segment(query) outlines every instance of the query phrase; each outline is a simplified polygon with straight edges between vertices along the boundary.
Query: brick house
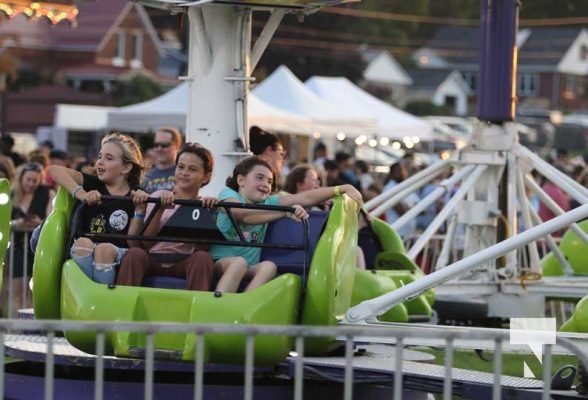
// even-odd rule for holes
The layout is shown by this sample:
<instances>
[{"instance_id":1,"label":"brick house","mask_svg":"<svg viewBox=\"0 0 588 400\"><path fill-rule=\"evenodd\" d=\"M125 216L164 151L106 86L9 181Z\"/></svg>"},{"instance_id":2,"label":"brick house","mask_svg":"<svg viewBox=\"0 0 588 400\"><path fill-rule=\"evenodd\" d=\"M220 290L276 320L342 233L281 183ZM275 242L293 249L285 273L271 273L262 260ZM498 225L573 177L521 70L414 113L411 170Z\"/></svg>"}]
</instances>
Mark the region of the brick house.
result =
<instances>
[{"instance_id":1,"label":"brick house","mask_svg":"<svg viewBox=\"0 0 588 400\"><path fill-rule=\"evenodd\" d=\"M517 36L517 43L519 50L517 72L517 94L520 107L540 104L543 108L560 110L568 112L582 110L588 108L588 31L580 27L561 28L557 27L521 28ZM472 95L469 100L471 113L476 100L479 48L479 29L475 27L461 27L454 26L439 28L429 42L413 54L413 58L420 69L426 70L459 71L472 89Z\"/></svg>"},{"instance_id":2,"label":"brick house","mask_svg":"<svg viewBox=\"0 0 588 400\"><path fill-rule=\"evenodd\" d=\"M30 96L25 96L27 102L39 108L43 102L48 109L39 114L50 116L48 120L30 119L23 112L22 93L4 92L2 131L35 132L39 125L52 125L54 105L59 102L100 105L109 105L113 81L138 72L146 74L164 85L175 85L182 68L182 61L174 53L175 68L171 68L165 41L160 38L145 8L140 4L123 0L98 0L80 4L76 27L63 23L53 26L45 18L32 22L20 16L0 24L0 34L2 50L11 54L18 62L19 74L36 74L41 82L51 82L62 86L53 97L44 90L37 98L33 88ZM74 94L77 90L79 97Z\"/></svg>"}]
</instances>

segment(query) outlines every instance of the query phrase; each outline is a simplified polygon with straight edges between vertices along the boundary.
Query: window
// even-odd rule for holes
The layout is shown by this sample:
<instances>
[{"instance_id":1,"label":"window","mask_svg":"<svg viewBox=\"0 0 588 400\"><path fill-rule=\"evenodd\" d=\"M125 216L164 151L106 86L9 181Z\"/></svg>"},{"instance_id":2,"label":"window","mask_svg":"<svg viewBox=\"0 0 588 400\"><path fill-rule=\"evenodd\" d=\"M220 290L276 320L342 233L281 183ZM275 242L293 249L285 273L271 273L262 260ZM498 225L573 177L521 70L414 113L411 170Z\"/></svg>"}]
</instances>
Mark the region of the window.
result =
<instances>
[{"instance_id":1,"label":"window","mask_svg":"<svg viewBox=\"0 0 588 400\"><path fill-rule=\"evenodd\" d=\"M538 76L535 74L522 73L524 74L519 74L518 79L518 94L522 96L527 96L536 95L538 92Z\"/></svg>"},{"instance_id":2,"label":"window","mask_svg":"<svg viewBox=\"0 0 588 400\"><path fill-rule=\"evenodd\" d=\"M123 67L126 63L125 59L126 51L126 46L125 48L126 43L125 32L123 31L118 31L116 39L116 52L115 56L112 60L112 66Z\"/></svg>"},{"instance_id":3,"label":"window","mask_svg":"<svg viewBox=\"0 0 588 400\"><path fill-rule=\"evenodd\" d=\"M462 76L469 86L472 91L476 91L477 89L477 73L472 71L464 71L463 73L462 71Z\"/></svg>"},{"instance_id":4,"label":"window","mask_svg":"<svg viewBox=\"0 0 588 400\"><path fill-rule=\"evenodd\" d=\"M580 47L580 57L579 57L581 61L585 61L588 57L588 46L587 46L584 44L583 43Z\"/></svg>"},{"instance_id":5,"label":"window","mask_svg":"<svg viewBox=\"0 0 588 400\"><path fill-rule=\"evenodd\" d=\"M143 36L142 32L135 32L133 36L134 41L133 54L133 59L141 61L142 60Z\"/></svg>"},{"instance_id":6,"label":"window","mask_svg":"<svg viewBox=\"0 0 588 400\"><path fill-rule=\"evenodd\" d=\"M123 60L125 59L126 48L125 47L125 32L120 30L117 34L117 41L116 58L119 58Z\"/></svg>"},{"instance_id":7,"label":"window","mask_svg":"<svg viewBox=\"0 0 588 400\"><path fill-rule=\"evenodd\" d=\"M133 68L138 69L143 67L142 57L143 45L143 33L139 31L133 32L133 53L132 58L130 62L130 67Z\"/></svg>"}]
</instances>

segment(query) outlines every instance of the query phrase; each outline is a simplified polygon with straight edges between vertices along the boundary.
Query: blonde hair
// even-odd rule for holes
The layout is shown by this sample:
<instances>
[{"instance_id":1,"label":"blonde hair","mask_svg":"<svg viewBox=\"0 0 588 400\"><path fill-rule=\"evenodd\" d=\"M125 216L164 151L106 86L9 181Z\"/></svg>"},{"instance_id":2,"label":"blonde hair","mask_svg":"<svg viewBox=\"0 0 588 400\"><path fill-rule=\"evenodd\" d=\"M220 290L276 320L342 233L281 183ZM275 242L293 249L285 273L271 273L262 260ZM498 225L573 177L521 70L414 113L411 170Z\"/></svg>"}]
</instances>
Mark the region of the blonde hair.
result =
<instances>
[{"instance_id":1,"label":"blonde hair","mask_svg":"<svg viewBox=\"0 0 588 400\"><path fill-rule=\"evenodd\" d=\"M31 171L39 173L39 185L41 185L43 180L43 168L41 164L37 163L29 163L31 162L19 165L16 169L15 177L11 183L12 201L14 205L20 204L24 196L22 184L22 180L25 173Z\"/></svg>"},{"instance_id":2,"label":"blonde hair","mask_svg":"<svg viewBox=\"0 0 588 400\"><path fill-rule=\"evenodd\" d=\"M101 142L101 147L108 143L112 143L118 146L122 151L122 162L132 164L132 168L127 177L127 181L132 189L140 187L141 178L144 169L143 164L143 156L139 145L133 138L127 135L119 133L113 133L104 137Z\"/></svg>"}]
</instances>

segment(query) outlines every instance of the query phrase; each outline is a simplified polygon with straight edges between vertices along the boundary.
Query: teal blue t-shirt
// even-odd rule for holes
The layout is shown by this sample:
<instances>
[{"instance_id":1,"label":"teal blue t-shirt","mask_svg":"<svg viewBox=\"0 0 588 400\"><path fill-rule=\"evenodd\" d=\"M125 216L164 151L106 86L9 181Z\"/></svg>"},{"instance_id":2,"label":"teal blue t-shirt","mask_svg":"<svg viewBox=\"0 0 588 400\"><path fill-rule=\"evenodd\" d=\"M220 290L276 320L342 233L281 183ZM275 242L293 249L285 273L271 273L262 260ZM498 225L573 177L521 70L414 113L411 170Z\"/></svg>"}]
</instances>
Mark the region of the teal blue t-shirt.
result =
<instances>
[{"instance_id":1,"label":"teal blue t-shirt","mask_svg":"<svg viewBox=\"0 0 588 400\"><path fill-rule=\"evenodd\" d=\"M209 252L214 260L227 257L241 256L246 260L249 266L259 263L262 249L258 247L235 246L219 245L212 245ZM264 240L268 224L249 225L240 223L238 225L245 238L249 242L263 242ZM239 241L240 239L237 232L227 214L221 210L217 217L217 226L227 240L232 240ZM238 198L244 205L246 201L239 193L229 188L224 188L219 195L219 200L223 201L229 198ZM262 202L255 204L266 205L279 205L279 195L271 195Z\"/></svg>"}]
</instances>

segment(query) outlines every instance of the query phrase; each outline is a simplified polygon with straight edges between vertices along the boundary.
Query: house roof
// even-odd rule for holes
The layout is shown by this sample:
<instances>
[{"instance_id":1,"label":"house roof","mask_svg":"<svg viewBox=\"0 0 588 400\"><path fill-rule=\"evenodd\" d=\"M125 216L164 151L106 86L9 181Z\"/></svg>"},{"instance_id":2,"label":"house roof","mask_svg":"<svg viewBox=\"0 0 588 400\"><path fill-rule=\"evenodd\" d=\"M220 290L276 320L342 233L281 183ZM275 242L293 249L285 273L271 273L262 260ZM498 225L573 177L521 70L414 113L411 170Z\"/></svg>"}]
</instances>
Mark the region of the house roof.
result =
<instances>
[{"instance_id":1,"label":"house roof","mask_svg":"<svg viewBox=\"0 0 588 400\"><path fill-rule=\"evenodd\" d=\"M424 69L412 69L407 71L412 80L411 89L416 90L426 90L435 91L444 80L449 76L451 72L446 70Z\"/></svg>"},{"instance_id":2,"label":"house roof","mask_svg":"<svg viewBox=\"0 0 588 400\"><path fill-rule=\"evenodd\" d=\"M519 31L525 33L524 40L519 45L519 53L518 58L519 66L542 65L556 67L580 33L582 27L533 27ZM479 47L480 35L478 27L445 26L438 28L430 41L423 47L431 50L439 57L448 63L450 67L477 64L479 59Z\"/></svg>"},{"instance_id":3,"label":"house roof","mask_svg":"<svg viewBox=\"0 0 588 400\"><path fill-rule=\"evenodd\" d=\"M391 84L409 85L412 83L410 78L404 69L389 52L383 51L368 64L363 74L365 79L369 81L386 83Z\"/></svg>"},{"instance_id":4,"label":"house roof","mask_svg":"<svg viewBox=\"0 0 588 400\"><path fill-rule=\"evenodd\" d=\"M475 64L478 62L479 44L479 29L476 27L454 26L443 26L436 30L433 36L424 47L431 49L440 57L450 64Z\"/></svg>"},{"instance_id":5,"label":"house roof","mask_svg":"<svg viewBox=\"0 0 588 400\"><path fill-rule=\"evenodd\" d=\"M124 12L126 7L132 7L133 3L126 0L97 0L79 4L79 13L77 19L78 24L75 28L63 23L53 26L47 20L41 19L33 23L20 16L8 21L3 21L0 25L0 35L16 35L20 47L61 50L95 51L109 31L112 26Z\"/></svg>"},{"instance_id":6,"label":"house roof","mask_svg":"<svg viewBox=\"0 0 588 400\"><path fill-rule=\"evenodd\" d=\"M519 63L523 65L528 64L536 64L557 66L563 57L580 33L581 27L571 28L533 28L530 35L522 47L519 51Z\"/></svg>"}]
</instances>

